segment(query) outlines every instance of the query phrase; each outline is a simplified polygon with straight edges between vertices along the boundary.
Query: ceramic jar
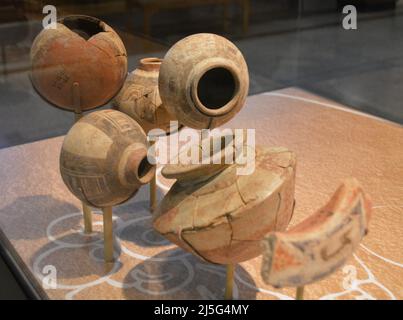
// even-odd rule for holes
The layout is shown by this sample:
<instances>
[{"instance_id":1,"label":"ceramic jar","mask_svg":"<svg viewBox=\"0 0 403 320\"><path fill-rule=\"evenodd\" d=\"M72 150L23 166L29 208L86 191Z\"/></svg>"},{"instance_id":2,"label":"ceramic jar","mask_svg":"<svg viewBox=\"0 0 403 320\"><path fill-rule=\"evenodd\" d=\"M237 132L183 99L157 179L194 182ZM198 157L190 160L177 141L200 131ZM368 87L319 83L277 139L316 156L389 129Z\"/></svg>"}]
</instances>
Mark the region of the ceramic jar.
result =
<instances>
[{"instance_id":1,"label":"ceramic jar","mask_svg":"<svg viewBox=\"0 0 403 320\"><path fill-rule=\"evenodd\" d=\"M85 116L70 129L64 140L60 156L60 171L64 182L71 192L82 201L90 206L102 208L119 204L134 196L140 186L149 182L155 174L155 167L150 164L147 158L148 143L146 136L141 126L128 116L116 110L105 110L94 112Z\"/></svg>"},{"instance_id":2,"label":"ceramic jar","mask_svg":"<svg viewBox=\"0 0 403 320\"><path fill-rule=\"evenodd\" d=\"M242 54L232 42L218 35L202 33L189 36L179 41L168 51L162 62L159 79L159 89L162 101L170 113L176 117L181 124L195 129L214 128L228 121L236 115L244 105L249 86L248 68Z\"/></svg>"},{"instance_id":3,"label":"ceramic jar","mask_svg":"<svg viewBox=\"0 0 403 320\"><path fill-rule=\"evenodd\" d=\"M124 84L118 95L114 98L114 104L118 110L125 113L138 122L147 133L152 129L159 128L168 132L170 128L170 121L175 119L168 112L161 100L158 88L158 82L159 72L162 60L158 58L145 58L140 60L138 68L131 72L126 79Z\"/></svg>"},{"instance_id":4,"label":"ceramic jar","mask_svg":"<svg viewBox=\"0 0 403 320\"><path fill-rule=\"evenodd\" d=\"M162 201L153 216L153 226L161 234L173 243L211 263L224 264L238 263L258 256L262 253L261 241L266 234L275 230L285 230L292 216L294 203L294 191L296 160L294 153L284 148L267 148L260 147L256 148L255 169L251 175L239 175L237 171L238 165L213 164L187 165L182 164L165 166L162 171L164 177L177 180Z\"/></svg>"},{"instance_id":5,"label":"ceramic jar","mask_svg":"<svg viewBox=\"0 0 403 320\"><path fill-rule=\"evenodd\" d=\"M82 110L88 110L102 105L109 101L119 90L122 86L127 73L127 56L125 48L120 38L112 28L97 18L81 15L66 16L58 22L55 29L45 29L40 32L33 43L31 50L31 82L41 96L54 105L69 110L74 111L74 104L72 92L73 83L79 83L80 89L80 102Z\"/></svg>"},{"instance_id":6,"label":"ceramic jar","mask_svg":"<svg viewBox=\"0 0 403 320\"><path fill-rule=\"evenodd\" d=\"M370 198L364 191L356 179L351 178L344 181L325 206L286 232L272 232L263 241L262 277L265 282L276 287L284 287L288 286L299 287L315 282L324 278L337 270L349 260L368 231L368 226L371 215L372 205Z\"/></svg>"}]
</instances>

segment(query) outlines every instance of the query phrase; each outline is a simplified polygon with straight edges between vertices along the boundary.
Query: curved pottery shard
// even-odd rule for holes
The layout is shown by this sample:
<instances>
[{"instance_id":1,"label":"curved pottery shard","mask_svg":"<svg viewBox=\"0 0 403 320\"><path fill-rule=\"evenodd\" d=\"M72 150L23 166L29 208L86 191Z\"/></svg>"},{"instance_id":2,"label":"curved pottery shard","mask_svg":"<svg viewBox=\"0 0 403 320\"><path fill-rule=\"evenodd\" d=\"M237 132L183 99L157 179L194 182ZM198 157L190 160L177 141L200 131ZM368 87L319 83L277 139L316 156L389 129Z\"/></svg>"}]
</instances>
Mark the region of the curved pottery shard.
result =
<instances>
[{"instance_id":1,"label":"curved pottery shard","mask_svg":"<svg viewBox=\"0 0 403 320\"><path fill-rule=\"evenodd\" d=\"M173 243L211 263L224 264L236 263L253 258L261 254L261 241L268 232L275 230L285 230L292 216L294 200L294 188L296 161L295 154L284 148L268 148L258 147L256 151L255 170L251 175L237 175L237 165L212 164L208 165L166 165L161 173L168 178L177 178L176 182L162 201L153 216L153 225L155 229ZM227 145L224 150L231 147Z\"/></svg>"},{"instance_id":2,"label":"curved pottery shard","mask_svg":"<svg viewBox=\"0 0 403 320\"><path fill-rule=\"evenodd\" d=\"M351 256L361 240L366 235L371 212L371 202L369 198L355 179L347 179L338 189L327 204L315 214L309 217L293 228L286 232L277 232L269 234L263 241L263 249L262 276L264 281L276 287L283 287L288 286L299 287L319 280L329 275L345 263Z\"/></svg>"},{"instance_id":3,"label":"curved pottery shard","mask_svg":"<svg viewBox=\"0 0 403 320\"><path fill-rule=\"evenodd\" d=\"M96 207L105 207L117 205L131 198L136 193L140 186L149 182L155 173L155 167L150 164L147 159L148 144L146 136L140 125L128 116L118 111L112 110L95 111L85 116L70 129L64 140L60 156L60 170L63 180L69 189L75 196L88 205Z\"/></svg>"},{"instance_id":4,"label":"curved pottery shard","mask_svg":"<svg viewBox=\"0 0 403 320\"><path fill-rule=\"evenodd\" d=\"M127 73L127 57L126 50L120 38L112 28L102 21L93 17L81 15L66 16L58 22L55 29L43 29L35 39L30 52L31 66L31 80L38 93L48 101L57 106L74 112L74 104L72 94L72 87L75 82L79 83L80 89L80 103L82 110L87 110L101 106L110 100L121 88Z\"/></svg>"},{"instance_id":5,"label":"curved pottery shard","mask_svg":"<svg viewBox=\"0 0 403 320\"><path fill-rule=\"evenodd\" d=\"M114 103L120 111L124 112L138 122L147 133L152 129L157 128L167 131L170 129L170 121L175 119L168 112L161 100L158 88L158 82L159 72L162 60L157 58L145 58L140 60L139 67L129 74L121 90L114 100Z\"/></svg>"},{"instance_id":6,"label":"curved pottery shard","mask_svg":"<svg viewBox=\"0 0 403 320\"><path fill-rule=\"evenodd\" d=\"M249 87L249 78L247 65L242 54L232 42L220 36L213 34L202 33L189 36L176 43L167 53L161 65L159 80L159 89L162 100L169 112L176 117L179 123L195 129L214 128L228 121L236 115L244 105Z\"/></svg>"}]
</instances>

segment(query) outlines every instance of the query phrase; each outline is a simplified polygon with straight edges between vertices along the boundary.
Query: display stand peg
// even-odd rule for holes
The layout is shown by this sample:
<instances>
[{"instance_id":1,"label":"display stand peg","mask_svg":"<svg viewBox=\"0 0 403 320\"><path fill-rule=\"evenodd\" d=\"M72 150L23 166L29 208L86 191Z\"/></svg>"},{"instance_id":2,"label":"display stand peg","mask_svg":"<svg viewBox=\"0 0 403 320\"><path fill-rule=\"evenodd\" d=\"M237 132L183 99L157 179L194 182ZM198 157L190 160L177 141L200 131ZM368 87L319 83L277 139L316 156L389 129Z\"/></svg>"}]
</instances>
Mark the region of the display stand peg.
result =
<instances>
[{"instance_id":1,"label":"display stand peg","mask_svg":"<svg viewBox=\"0 0 403 320\"><path fill-rule=\"evenodd\" d=\"M105 262L111 262L114 260L113 253L113 228L112 211L112 207L107 207L102 209L103 213L103 217L104 245L104 258Z\"/></svg>"},{"instance_id":2,"label":"display stand peg","mask_svg":"<svg viewBox=\"0 0 403 320\"><path fill-rule=\"evenodd\" d=\"M80 87L78 82L74 82L73 85L72 91L73 95L73 104L75 116L75 122L76 122L81 119L82 115L82 111L80 97Z\"/></svg>"},{"instance_id":3,"label":"display stand peg","mask_svg":"<svg viewBox=\"0 0 403 320\"><path fill-rule=\"evenodd\" d=\"M156 172L155 173L149 184L150 188L150 208L151 214L156 209L157 203L157 195ZM153 148L155 148L155 141L151 141L150 143L150 147ZM154 151L155 153L155 150Z\"/></svg>"},{"instance_id":4,"label":"display stand peg","mask_svg":"<svg viewBox=\"0 0 403 320\"><path fill-rule=\"evenodd\" d=\"M79 121L82 117L82 111L80 97L80 87L78 82L74 82L73 84L72 91L72 97L74 109L75 118L75 122ZM93 232L92 231L92 213L90 207L86 205L86 204L82 202L83 213L84 221L84 232L88 234Z\"/></svg>"},{"instance_id":5,"label":"display stand peg","mask_svg":"<svg viewBox=\"0 0 403 320\"><path fill-rule=\"evenodd\" d=\"M82 203L83 212L84 222L84 232L87 233L92 233L92 215L91 208L84 203Z\"/></svg>"},{"instance_id":6,"label":"display stand peg","mask_svg":"<svg viewBox=\"0 0 403 320\"><path fill-rule=\"evenodd\" d=\"M302 287L297 287L296 292L296 300L304 300L304 286L300 286Z\"/></svg>"}]
</instances>

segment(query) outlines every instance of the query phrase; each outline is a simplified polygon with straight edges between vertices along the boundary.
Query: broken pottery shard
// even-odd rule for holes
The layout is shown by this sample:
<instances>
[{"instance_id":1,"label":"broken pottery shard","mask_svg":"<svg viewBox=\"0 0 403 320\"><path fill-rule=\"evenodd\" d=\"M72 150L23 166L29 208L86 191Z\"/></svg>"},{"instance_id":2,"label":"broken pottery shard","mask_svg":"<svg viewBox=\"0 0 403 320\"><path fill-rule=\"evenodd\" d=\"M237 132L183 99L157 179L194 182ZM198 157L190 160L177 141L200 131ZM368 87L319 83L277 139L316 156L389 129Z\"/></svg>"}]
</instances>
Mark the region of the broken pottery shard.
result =
<instances>
[{"instance_id":1,"label":"broken pottery shard","mask_svg":"<svg viewBox=\"0 0 403 320\"><path fill-rule=\"evenodd\" d=\"M176 182L162 201L153 216L153 225L155 229L173 243L211 263L224 264L236 263L253 258L261 254L261 241L268 232L275 230L284 230L287 226L293 213L296 159L294 153L284 148L270 148L256 147L256 166L254 172L249 175L237 175L238 164L166 165L162 171L163 175L168 178L176 178ZM232 146L228 145L223 148L223 153Z\"/></svg>"},{"instance_id":2,"label":"broken pottery shard","mask_svg":"<svg viewBox=\"0 0 403 320\"><path fill-rule=\"evenodd\" d=\"M369 198L355 179L349 179L343 183L325 206L316 213L309 217L293 228L285 232L275 232L268 235L263 241L264 249L262 267L262 277L265 282L276 287L284 287L288 286L299 287L319 280L329 275L345 263L351 256L363 237L366 235L371 212L371 202Z\"/></svg>"},{"instance_id":3,"label":"broken pottery shard","mask_svg":"<svg viewBox=\"0 0 403 320\"><path fill-rule=\"evenodd\" d=\"M249 78L247 65L242 54L234 44L223 37L214 34L202 33L189 36L176 43L166 54L161 65L159 80L159 89L162 101L170 113L182 124L195 129L214 128L227 122L237 114L244 105L249 87Z\"/></svg>"},{"instance_id":4,"label":"broken pottery shard","mask_svg":"<svg viewBox=\"0 0 403 320\"><path fill-rule=\"evenodd\" d=\"M115 97L114 102L119 111L124 112L138 122L147 133L154 128L159 128L168 132L170 129L170 121L177 120L170 115L161 100L158 88L158 82L159 72L162 60L157 58L145 58L140 60L139 67L129 74L119 94Z\"/></svg>"},{"instance_id":5,"label":"broken pottery shard","mask_svg":"<svg viewBox=\"0 0 403 320\"><path fill-rule=\"evenodd\" d=\"M155 173L155 167L148 162L147 156L148 144L146 136L140 125L127 115L115 110L104 110L94 112L85 116L70 129L65 138L62 147L60 158L60 171L64 182L71 192L79 199L90 206L99 207L105 207L117 205L131 198L136 193L140 186L149 182Z\"/></svg>"},{"instance_id":6,"label":"broken pottery shard","mask_svg":"<svg viewBox=\"0 0 403 320\"><path fill-rule=\"evenodd\" d=\"M74 15L65 17L58 22L55 29L49 28L42 30L35 39L32 46L30 55L31 63L31 80L38 93L48 101L57 106L74 112L72 89L74 82L80 83L80 105L82 110L88 110L102 105L109 101L120 89L127 74L127 56L125 48L120 38L112 28L102 21L96 18L82 15Z\"/></svg>"}]
</instances>

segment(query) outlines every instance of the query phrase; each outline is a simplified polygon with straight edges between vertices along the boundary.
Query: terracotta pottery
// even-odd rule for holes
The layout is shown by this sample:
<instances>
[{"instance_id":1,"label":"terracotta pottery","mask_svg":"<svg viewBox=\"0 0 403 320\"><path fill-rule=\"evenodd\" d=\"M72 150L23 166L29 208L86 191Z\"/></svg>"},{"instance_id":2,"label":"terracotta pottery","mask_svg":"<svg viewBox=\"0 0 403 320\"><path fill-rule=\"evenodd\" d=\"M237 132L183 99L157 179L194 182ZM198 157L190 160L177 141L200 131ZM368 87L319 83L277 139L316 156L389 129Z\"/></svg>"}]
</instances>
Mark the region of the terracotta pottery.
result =
<instances>
[{"instance_id":1,"label":"terracotta pottery","mask_svg":"<svg viewBox=\"0 0 403 320\"><path fill-rule=\"evenodd\" d=\"M159 80L159 89L162 101L170 113L176 117L181 124L197 129L216 127L228 121L236 115L244 105L249 86L249 78L247 65L241 53L233 43L223 37L213 34L203 34L191 35L179 41L168 51L161 65Z\"/></svg>"},{"instance_id":2,"label":"terracotta pottery","mask_svg":"<svg viewBox=\"0 0 403 320\"><path fill-rule=\"evenodd\" d=\"M339 188L327 204L316 213L309 217L293 228L288 231L270 233L263 241L264 248L262 268L262 276L265 282L276 287L292 286L299 287L319 280L331 274L344 264L352 255L362 239L367 233L371 210L371 202L369 198L355 179L347 179Z\"/></svg>"},{"instance_id":3,"label":"terracotta pottery","mask_svg":"<svg viewBox=\"0 0 403 320\"><path fill-rule=\"evenodd\" d=\"M118 111L112 110L105 110L94 112L85 116L72 127L66 136L63 143L60 158L60 170L63 180L69 189L75 196L88 205L96 207L107 207L116 205L129 199L136 193L140 186L149 182L155 173L155 167L150 164L147 159L148 144L146 136L141 126L128 116Z\"/></svg>"},{"instance_id":4,"label":"terracotta pottery","mask_svg":"<svg viewBox=\"0 0 403 320\"><path fill-rule=\"evenodd\" d=\"M32 68L31 79L36 90L47 100L56 106L69 110L74 111L74 104L72 94L73 83L77 82L80 86L80 102L82 110L88 110L102 105L109 101L121 88L127 73L127 56L125 48L121 40L112 28L102 21L96 18L82 15L72 15L61 19L57 24L56 29L43 29L36 38L31 49L31 64Z\"/></svg>"},{"instance_id":5,"label":"terracotta pottery","mask_svg":"<svg viewBox=\"0 0 403 320\"><path fill-rule=\"evenodd\" d=\"M170 121L177 120L170 115L161 100L158 88L158 82L159 72L162 60L158 58L145 58L140 60L139 67L129 74L121 90L114 100L114 104L118 110L127 114L139 123L147 133L152 129L159 128L169 132L170 128Z\"/></svg>"},{"instance_id":6,"label":"terracotta pottery","mask_svg":"<svg viewBox=\"0 0 403 320\"><path fill-rule=\"evenodd\" d=\"M294 200L294 188L296 161L294 153L284 148L268 148L258 147L255 152L255 171L249 175L237 175L238 164L206 164L194 165L188 164L168 165L163 168L162 173L164 177L177 180L160 204L153 216L153 225L155 229L173 243L211 263L224 264L233 264L253 258L262 253L261 241L268 232L275 230L285 230L292 216ZM223 150L232 147L228 144Z\"/></svg>"}]
</instances>

